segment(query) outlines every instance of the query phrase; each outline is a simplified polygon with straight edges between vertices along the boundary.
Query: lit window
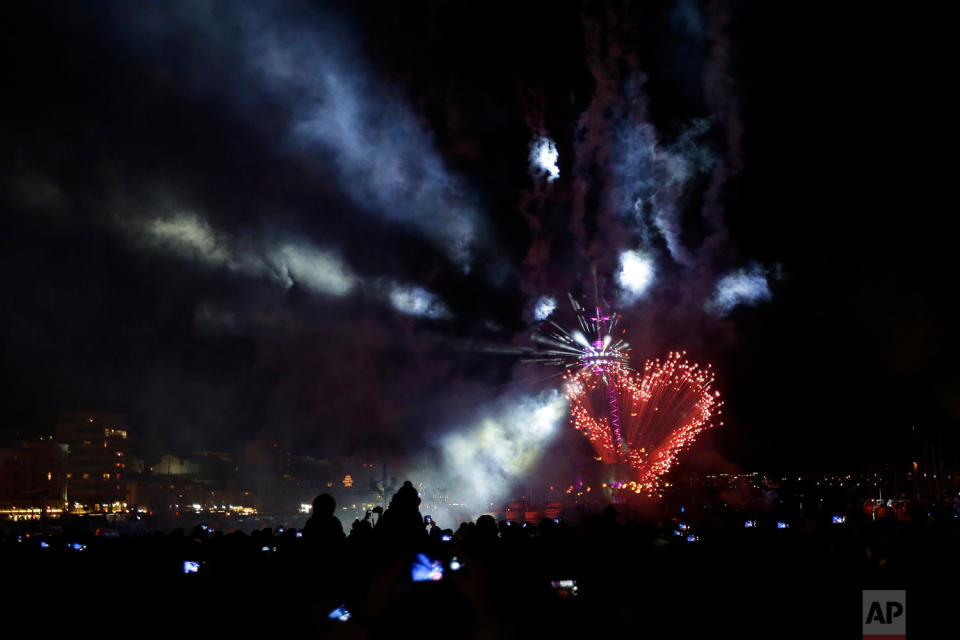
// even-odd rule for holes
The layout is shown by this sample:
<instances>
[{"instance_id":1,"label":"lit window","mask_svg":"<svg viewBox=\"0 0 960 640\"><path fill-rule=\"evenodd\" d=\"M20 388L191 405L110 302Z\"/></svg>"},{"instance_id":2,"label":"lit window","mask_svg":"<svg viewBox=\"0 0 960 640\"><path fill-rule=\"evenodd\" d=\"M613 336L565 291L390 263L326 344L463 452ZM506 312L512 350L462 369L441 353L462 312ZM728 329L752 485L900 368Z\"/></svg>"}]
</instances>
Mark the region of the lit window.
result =
<instances>
[{"instance_id":1,"label":"lit window","mask_svg":"<svg viewBox=\"0 0 960 640\"><path fill-rule=\"evenodd\" d=\"M110 478L110 474L108 473L104 473L103 475L103 479L105 480L109 480Z\"/></svg>"}]
</instances>

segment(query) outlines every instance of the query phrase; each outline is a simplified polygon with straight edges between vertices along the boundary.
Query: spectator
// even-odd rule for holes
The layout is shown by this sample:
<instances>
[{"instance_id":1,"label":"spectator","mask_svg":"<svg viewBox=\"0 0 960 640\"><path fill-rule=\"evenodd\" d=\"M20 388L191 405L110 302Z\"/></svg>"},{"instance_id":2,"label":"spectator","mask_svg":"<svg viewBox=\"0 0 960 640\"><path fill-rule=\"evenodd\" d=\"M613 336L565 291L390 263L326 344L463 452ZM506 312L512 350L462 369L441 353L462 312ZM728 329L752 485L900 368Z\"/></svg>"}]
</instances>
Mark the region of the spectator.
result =
<instances>
[{"instance_id":1,"label":"spectator","mask_svg":"<svg viewBox=\"0 0 960 640\"><path fill-rule=\"evenodd\" d=\"M336 506L335 499L329 494L325 493L316 497L313 502L313 513L307 521L303 530L304 538L323 546L336 545L344 540L345 536L341 522L334 514Z\"/></svg>"}]
</instances>

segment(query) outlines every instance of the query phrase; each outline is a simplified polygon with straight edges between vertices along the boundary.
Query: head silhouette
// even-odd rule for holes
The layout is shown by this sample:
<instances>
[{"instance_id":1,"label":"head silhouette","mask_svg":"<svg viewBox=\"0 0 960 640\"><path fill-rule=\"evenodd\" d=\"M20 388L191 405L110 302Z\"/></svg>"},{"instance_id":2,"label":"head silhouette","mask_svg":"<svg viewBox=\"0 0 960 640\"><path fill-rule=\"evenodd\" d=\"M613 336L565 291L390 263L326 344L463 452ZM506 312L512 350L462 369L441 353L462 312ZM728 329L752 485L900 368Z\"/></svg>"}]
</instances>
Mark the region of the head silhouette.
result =
<instances>
[{"instance_id":1,"label":"head silhouette","mask_svg":"<svg viewBox=\"0 0 960 640\"><path fill-rule=\"evenodd\" d=\"M329 494L325 493L316 497L313 502L313 514L320 516L332 516L336 507L336 503L334 498Z\"/></svg>"},{"instance_id":2,"label":"head silhouette","mask_svg":"<svg viewBox=\"0 0 960 640\"><path fill-rule=\"evenodd\" d=\"M416 510L421 501L417 491L409 480L404 482L398 491L394 495L391 501L390 507L404 510Z\"/></svg>"}]
</instances>

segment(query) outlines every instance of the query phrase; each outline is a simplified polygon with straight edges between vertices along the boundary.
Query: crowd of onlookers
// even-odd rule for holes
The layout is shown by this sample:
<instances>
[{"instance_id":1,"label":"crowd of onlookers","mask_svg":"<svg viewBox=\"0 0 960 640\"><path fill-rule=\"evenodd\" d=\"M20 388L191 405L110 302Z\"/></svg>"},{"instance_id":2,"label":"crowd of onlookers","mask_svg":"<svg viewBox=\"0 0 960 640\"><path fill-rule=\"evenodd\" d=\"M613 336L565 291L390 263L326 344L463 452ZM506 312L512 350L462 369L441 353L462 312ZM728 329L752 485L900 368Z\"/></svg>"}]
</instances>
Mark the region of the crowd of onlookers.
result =
<instances>
[{"instance_id":1,"label":"crowd of onlookers","mask_svg":"<svg viewBox=\"0 0 960 640\"><path fill-rule=\"evenodd\" d=\"M573 513L535 523L498 522L488 515L447 530L423 517L416 489L405 482L386 507L344 527L335 516L336 504L330 495L318 496L305 527L228 532L207 528L138 535L7 533L0 543L0 570L11 597L5 598L4 620L19 619L46 631L78 629L93 625L129 632L162 630L201 638L208 632L227 637L249 637L263 633L319 634L340 637L454 633L469 637L519 637L538 633L570 638L577 629L642 637L673 638L734 634L738 637L772 637L805 633L823 637L855 637L860 631L861 590L873 588L907 589L911 625L936 624L949 619L960 567L960 522L949 511L910 521L874 520L862 512L789 523L755 520L704 511L651 522L610 506L595 514Z\"/></svg>"}]
</instances>

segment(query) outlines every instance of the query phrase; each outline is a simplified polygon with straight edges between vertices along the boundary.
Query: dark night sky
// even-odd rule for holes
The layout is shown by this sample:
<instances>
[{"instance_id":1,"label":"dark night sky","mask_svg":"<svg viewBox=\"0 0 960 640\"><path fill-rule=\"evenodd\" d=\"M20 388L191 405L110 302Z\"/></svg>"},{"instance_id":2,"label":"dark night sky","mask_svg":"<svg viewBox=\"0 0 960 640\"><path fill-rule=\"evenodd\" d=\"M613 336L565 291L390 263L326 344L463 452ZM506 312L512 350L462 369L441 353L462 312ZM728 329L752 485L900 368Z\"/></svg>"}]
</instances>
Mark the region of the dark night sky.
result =
<instances>
[{"instance_id":1,"label":"dark night sky","mask_svg":"<svg viewBox=\"0 0 960 640\"><path fill-rule=\"evenodd\" d=\"M694 150L713 159L675 194L681 241L691 250L718 239L691 267L673 260L660 236L645 246L657 256L657 282L637 304L618 306L631 330L635 359L685 347L694 360L714 362L726 401L726 424L702 443L744 467L849 466L901 458L912 425L941 429L951 446L960 412L960 375L956 371L954 214L937 197L948 168L937 148L945 137L937 37L924 37L935 16L833 14L835 7L758 2L605 4L554 2L289 3L186 2L23 4L3 8L2 171L0 175L0 369L5 428L49 429L59 409L90 407L125 412L143 452L183 448L239 449L251 437L278 437L303 451L416 451L437 435L470 424L495 397L532 390L540 373L510 357L462 348L464 344L523 344L536 296L581 289L595 263L610 299L617 254L642 242L610 200L611 189L643 179L620 161L635 142L620 133L639 123L653 127L660 150L673 149L695 121L708 123ZM721 275L754 264L766 269L772 299L716 316L702 307ZM548 187L528 170L528 144L539 130L558 143L560 178ZM703 214L719 162L743 167L720 182L721 235ZM401 312L397 298L414 286L433 293L435 318Z\"/></svg>"}]
</instances>

